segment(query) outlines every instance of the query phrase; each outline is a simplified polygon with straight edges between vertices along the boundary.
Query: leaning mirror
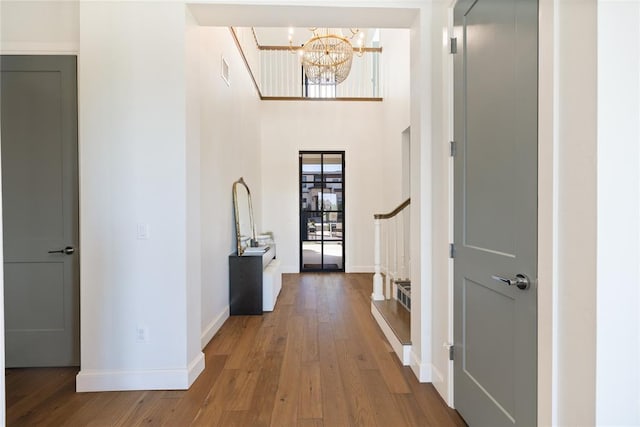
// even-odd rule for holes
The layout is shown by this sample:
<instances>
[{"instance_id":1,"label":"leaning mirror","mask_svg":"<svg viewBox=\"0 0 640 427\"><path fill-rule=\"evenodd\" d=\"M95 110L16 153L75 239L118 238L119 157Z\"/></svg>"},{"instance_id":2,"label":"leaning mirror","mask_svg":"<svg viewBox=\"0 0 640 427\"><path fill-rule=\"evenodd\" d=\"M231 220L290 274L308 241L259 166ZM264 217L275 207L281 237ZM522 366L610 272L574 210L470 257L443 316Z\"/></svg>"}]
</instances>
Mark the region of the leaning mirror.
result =
<instances>
[{"instance_id":1,"label":"leaning mirror","mask_svg":"<svg viewBox=\"0 0 640 427\"><path fill-rule=\"evenodd\" d=\"M250 247L256 240L255 227L252 208L250 191L242 177L237 181L233 183L233 197L236 231L238 256L242 255L247 247Z\"/></svg>"}]
</instances>

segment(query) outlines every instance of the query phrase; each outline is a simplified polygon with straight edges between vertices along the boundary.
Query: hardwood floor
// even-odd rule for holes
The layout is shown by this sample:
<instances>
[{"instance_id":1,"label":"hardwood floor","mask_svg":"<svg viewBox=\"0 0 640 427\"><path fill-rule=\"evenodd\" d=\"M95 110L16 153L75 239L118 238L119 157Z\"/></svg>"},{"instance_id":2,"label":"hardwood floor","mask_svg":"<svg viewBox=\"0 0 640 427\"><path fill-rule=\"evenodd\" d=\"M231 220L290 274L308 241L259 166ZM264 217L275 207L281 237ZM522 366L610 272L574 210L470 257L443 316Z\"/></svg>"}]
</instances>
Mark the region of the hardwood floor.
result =
<instances>
[{"instance_id":1,"label":"hardwood floor","mask_svg":"<svg viewBox=\"0 0 640 427\"><path fill-rule=\"evenodd\" d=\"M12 369L6 370L7 406L7 426L134 426L138 425L251 427L266 426L286 427L290 426L309 427L366 426L392 427L413 426L464 426L462 419L442 402L432 385L418 383L409 368L402 367L370 314L371 274L322 274L284 275L282 291L274 312L258 316L234 316L229 319L205 349L206 369L189 390L94 393L74 393L76 368Z\"/></svg>"},{"instance_id":2,"label":"hardwood floor","mask_svg":"<svg viewBox=\"0 0 640 427\"><path fill-rule=\"evenodd\" d=\"M405 309L398 301L399 300L391 299L390 300L374 301L374 305L377 307L378 311L385 320L398 339L400 343L409 345L411 344L410 321L410 312Z\"/></svg>"}]
</instances>

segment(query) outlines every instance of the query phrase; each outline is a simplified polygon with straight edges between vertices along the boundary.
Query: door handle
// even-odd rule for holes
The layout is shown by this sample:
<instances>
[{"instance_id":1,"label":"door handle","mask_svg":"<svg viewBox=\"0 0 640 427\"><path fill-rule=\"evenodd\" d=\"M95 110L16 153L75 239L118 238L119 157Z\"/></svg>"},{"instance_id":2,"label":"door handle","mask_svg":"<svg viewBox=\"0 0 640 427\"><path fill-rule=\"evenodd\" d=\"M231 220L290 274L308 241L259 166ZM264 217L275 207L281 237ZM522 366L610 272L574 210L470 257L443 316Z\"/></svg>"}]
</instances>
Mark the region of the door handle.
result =
<instances>
[{"instance_id":1,"label":"door handle","mask_svg":"<svg viewBox=\"0 0 640 427\"><path fill-rule=\"evenodd\" d=\"M48 251L49 254L59 253L69 255L73 254L75 251L74 247L68 246L63 249Z\"/></svg>"},{"instance_id":2,"label":"door handle","mask_svg":"<svg viewBox=\"0 0 640 427\"><path fill-rule=\"evenodd\" d=\"M530 282L527 276L521 274L517 274L515 278L511 279L495 275L490 276L495 280L502 282L510 286L515 286L519 289L524 290L528 289L530 286Z\"/></svg>"}]
</instances>

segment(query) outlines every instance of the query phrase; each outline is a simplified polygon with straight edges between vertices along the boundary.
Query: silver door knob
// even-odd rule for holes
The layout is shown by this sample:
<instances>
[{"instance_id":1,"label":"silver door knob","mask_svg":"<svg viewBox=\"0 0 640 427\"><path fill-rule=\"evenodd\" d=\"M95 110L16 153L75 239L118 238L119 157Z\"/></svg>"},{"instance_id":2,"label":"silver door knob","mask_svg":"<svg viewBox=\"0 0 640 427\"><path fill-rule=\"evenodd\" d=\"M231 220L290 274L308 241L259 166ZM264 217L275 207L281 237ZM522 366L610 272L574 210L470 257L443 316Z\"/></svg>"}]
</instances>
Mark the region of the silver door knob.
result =
<instances>
[{"instance_id":1,"label":"silver door knob","mask_svg":"<svg viewBox=\"0 0 640 427\"><path fill-rule=\"evenodd\" d=\"M63 249L49 251L47 252L51 254L58 253L69 255L73 254L75 252L75 248L71 247L72 246L68 246Z\"/></svg>"},{"instance_id":2,"label":"silver door knob","mask_svg":"<svg viewBox=\"0 0 640 427\"><path fill-rule=\"evenodd\" d=\"M524 290L528 289L530 286L530 282L527 276L521 274L517 274L515 278L511 279L495 275L490 276L495 280L502 282L510 286L515 286L519 289Z\"/></svg>"}]
</instances>

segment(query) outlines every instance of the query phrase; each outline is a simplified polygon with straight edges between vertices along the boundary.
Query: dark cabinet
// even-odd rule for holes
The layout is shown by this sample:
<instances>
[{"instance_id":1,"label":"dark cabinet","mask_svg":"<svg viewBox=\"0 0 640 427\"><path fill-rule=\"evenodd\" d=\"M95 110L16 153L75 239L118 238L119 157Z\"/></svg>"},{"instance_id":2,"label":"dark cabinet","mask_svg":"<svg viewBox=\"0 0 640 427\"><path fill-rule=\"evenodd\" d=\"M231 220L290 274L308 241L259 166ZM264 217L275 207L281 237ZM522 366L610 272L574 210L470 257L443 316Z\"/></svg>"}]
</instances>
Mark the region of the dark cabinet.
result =
<instances>
[{"instance_id":1,"label":"dark cabinet","mask_svg":"<svg viewBox=\"0 0 640 427\"><path fill-rule=\"evenodd\" d=\"M256 254L239 256L234 253L229 256L229 295L230 315L258 315L266 311L272 311L275 304L275 300L280 289L280 280L279 262L275 259L275 246L271 246L264 254Z\"/></svg>"},{"instance_id":2,"label":"dark cabinet","mask_svg":"<svg viewBox=\"0 0 640 427\"><path fill-rule=\"evenodd\" d=\"M263 272L262 257L258 256L238 256L234 254L229 256L229 271L230 287L229 291L230 315L251 315L263 313L263 295L262 290Z\"/></svg>"}]
</instances>

